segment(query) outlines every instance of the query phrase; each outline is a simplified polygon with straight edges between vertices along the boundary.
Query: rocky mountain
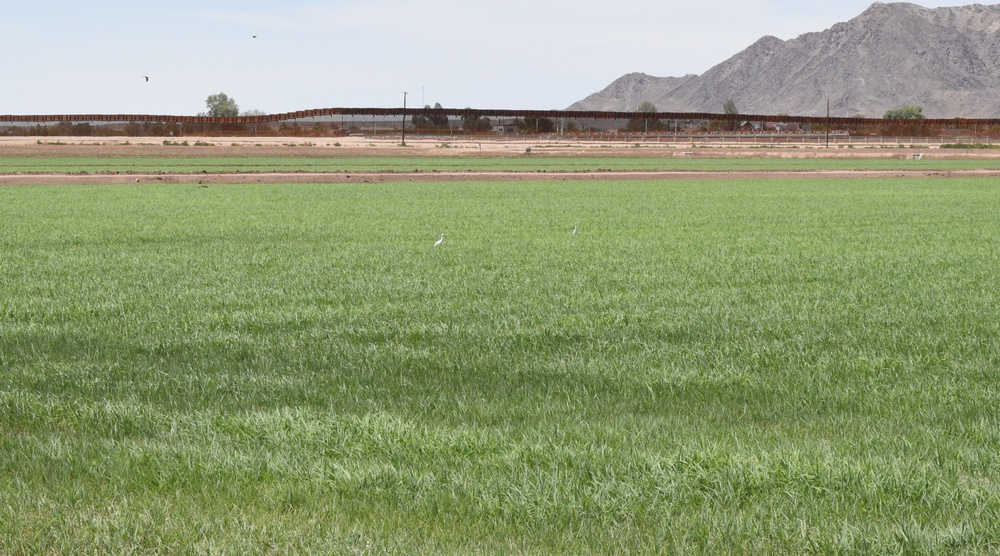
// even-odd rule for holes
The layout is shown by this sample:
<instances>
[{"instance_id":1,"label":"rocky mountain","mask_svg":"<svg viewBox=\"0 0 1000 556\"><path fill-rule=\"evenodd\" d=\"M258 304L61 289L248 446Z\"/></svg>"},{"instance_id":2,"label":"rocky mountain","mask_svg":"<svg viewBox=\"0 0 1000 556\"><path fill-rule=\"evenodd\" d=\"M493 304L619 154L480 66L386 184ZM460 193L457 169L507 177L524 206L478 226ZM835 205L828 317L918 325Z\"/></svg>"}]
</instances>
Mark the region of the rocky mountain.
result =
<instances>
[{"instance_id":1,"label":"rocky mountain","mask_svg":"<svg viewBox=\"0 0 1000 556\"><path fill-rule=\"evenodd\" d=\"M787 41L769 35L701 75L678 77L656 77L639 73L626 74L606 88L574 104L567 109L633 111L643 101L653 102L661 112L722 112L723 103L731 97L742 114L825 114L828 99L832 115L877 117L901 105L922 105L925 115L932 118L969 117L1000 118L1000 4L927 9L911 3L876 3L856 18L821 32L808 33Z\"/></svg>"}]
</instances>

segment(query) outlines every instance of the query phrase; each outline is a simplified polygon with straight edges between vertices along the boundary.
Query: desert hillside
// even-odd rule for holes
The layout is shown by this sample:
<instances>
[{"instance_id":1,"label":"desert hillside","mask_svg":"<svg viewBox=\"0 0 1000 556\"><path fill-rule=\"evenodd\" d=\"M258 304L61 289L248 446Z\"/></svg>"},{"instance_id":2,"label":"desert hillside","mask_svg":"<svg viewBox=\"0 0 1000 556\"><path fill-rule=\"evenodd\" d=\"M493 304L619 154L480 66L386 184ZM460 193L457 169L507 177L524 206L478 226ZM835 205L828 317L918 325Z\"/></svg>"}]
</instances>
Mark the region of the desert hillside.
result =
<instances>
[{"instance_id":1,"label":"desert hillside","mask_svg":"<svg viewBox=\"0 0 1000 556\"><path fill-rule=\"evenodd\" d=\"M767 35L741 52L700 75L677 77L656 77L640 73L626 74L604 89L568 107L580 110L635 110L642 101L652 101L660 111L722 112L723 103L731 97L741 113L770 114L824 114L828 99L834 116L882 117L885 111L902 105L915 104L923 106L925 116L938 118L965 117L987 118L1000 116L1000 4L927 9L911 3L876 3L857 17L820 32L807 33L786 41Z\"/></svg>"}]
</instances>

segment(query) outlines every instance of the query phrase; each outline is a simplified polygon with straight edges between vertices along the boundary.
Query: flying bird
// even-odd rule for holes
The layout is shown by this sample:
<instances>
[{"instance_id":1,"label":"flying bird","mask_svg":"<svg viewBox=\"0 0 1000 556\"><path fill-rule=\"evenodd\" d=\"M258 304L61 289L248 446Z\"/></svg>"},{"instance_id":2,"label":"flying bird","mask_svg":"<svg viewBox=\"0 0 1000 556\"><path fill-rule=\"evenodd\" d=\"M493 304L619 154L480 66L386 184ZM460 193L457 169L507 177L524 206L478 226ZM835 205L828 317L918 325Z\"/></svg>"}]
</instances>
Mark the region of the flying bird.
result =
<instances>
[{"instance_id":1,"label":"flying bird","mask_svg":"<svg viewBox=\"0 0 1000 556\"><path fill-rule=\"evenodd\" d=\"M253 39L257 38L257 35L253 35L252 38L255 38Z\"/></svg>"},{"instance_id":2,"label":"flying bird","mask_svg":"<svg viewBox=\"0 0 1000 556\"><path fill-rule=\"evenodd\" d=\"M149 80L149 77L147 76L143 76L146 82L150 81Z\"/></svg>"},{"instance_id":3,"label":"flying bird","mask_svg":"<svg viewBox=\"0 0 1000 556\"><path fill-rule=\"evenodd\" d=\"M433 246L436 247L440 246L443 243L445 235L446 234L442 233L439 239L435 242Z\"/></svg>"}]
</instances>

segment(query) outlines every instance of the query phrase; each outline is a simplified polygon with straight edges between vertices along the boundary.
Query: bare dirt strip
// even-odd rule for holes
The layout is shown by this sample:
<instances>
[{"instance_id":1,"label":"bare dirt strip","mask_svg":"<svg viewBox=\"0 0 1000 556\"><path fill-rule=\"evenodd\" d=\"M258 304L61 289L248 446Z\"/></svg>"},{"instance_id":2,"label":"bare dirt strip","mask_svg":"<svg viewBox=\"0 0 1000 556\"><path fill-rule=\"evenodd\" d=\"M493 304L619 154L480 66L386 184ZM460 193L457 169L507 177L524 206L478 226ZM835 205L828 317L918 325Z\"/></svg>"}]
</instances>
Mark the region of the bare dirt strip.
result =
<instances>
[{"instance_id":1,"label":"bare dirt strip","mask_svg":"<svg viewBox=\"0 0 1000 556\"><path fill-rule=\"evenodd\" d=\"M177 173L168 172L148 173L40 174L3 172L4 157L103 157L114 158L149 157L166 159L180 157L323 157L340 158L363 157L488 157L505 158L529 156L590 157L736 158L749 159L779 158L828 159L910 159L917 155L926 158L1000 160L1000 150L941 149L936 146L887 147L861 144L832 149L799 147L730 145L713 147L663 142L617 142L517 140L452 140L448 138L415 138L402 147L397 138L346 137L317 139L283 138L183 138L191 147L174 145L174 139L154 138L24 138L0 137L0 185L175 184L334 183L379 183L402 182L650 180L826 178L917 178L1000 177L1000 170L959 170L951 171L915 170L697 171L592 171L570 172L522 171L403 172Z\"/></svg>"},{"instance_id":2,"label":"bare dirt strip","mask_svg":"<svg viewBox=\"0 0 1000 556\"><path fill-rule=\"evenodd\" d=\"M187 174L181 173L159 174L0 174L0 185L70 185L133 184L262 184L285 183L396 183L492 181L585 181L608 180L670 180L721 179L725 180L815 178L838 179L861 178L919 178L1000 177L1000 170L929 171L866 171L768 171L746 172L714 171L672 171L650 172L646 171L556 172L388 172L366 173L205 173Z\"/></svg>"}]
</instances>

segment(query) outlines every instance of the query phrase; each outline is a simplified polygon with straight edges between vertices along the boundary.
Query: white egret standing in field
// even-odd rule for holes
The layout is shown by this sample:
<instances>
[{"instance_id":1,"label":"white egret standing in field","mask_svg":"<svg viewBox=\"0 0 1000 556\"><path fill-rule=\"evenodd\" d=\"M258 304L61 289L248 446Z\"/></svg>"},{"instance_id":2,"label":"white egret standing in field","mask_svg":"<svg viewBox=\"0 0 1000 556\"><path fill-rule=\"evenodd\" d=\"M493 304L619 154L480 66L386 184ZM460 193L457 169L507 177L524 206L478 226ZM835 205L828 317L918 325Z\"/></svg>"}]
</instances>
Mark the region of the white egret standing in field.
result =
<instances>
[{"instance_id":1,"label":"white egret standing in field","mask_svg":"<svg viewBox=\"0 0 1000 556\"><path fill-rule=\"evenodd\" d=\"M574 229L573 227L572 234L574 235L578 235L578 229L577 224L574 224Z\"/></svg>"},{"instance_id":2,"label":"white egret standing in field","mask_svg":"<svg viewBox=\"0 0 1000 556\"><path fill-rule=\"evenodd\" d=\"M439 239L435 242L433 246L435 247L439 247L443 243L445 235L446 234L442 233Z\"/></svg>"}]
</instances>

